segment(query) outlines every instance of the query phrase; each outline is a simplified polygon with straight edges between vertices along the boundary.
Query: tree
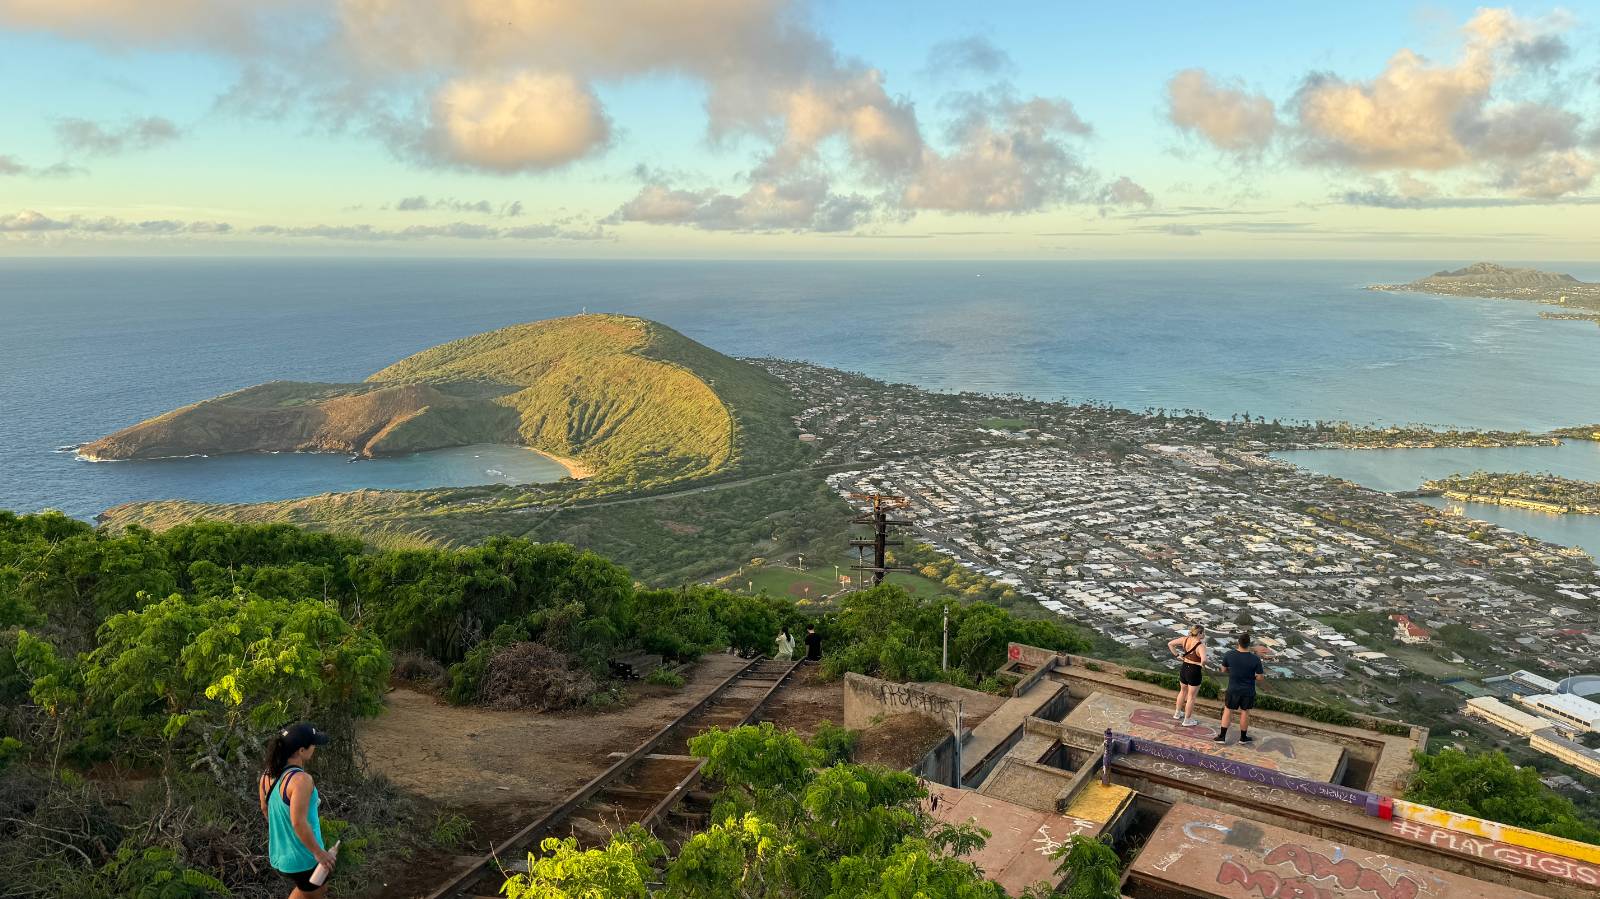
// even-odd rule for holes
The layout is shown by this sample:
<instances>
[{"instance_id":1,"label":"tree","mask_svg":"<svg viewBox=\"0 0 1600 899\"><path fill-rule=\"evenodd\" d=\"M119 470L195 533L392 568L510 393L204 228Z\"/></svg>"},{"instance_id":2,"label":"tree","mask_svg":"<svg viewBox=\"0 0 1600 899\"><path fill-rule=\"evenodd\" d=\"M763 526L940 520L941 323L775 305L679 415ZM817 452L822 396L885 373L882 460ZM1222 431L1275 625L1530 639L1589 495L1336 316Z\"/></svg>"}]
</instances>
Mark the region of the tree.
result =
<instances>
[{"instance_id":1,"label":"tree","mask_svg":"<svg viewBox=\"0 0 1600 899\"><path fill-rule=\"evenodd\" d=\"M1116 899L1120 894L1121 862L1112 847L1102 839L1076 834L1054 851L1053 857L1061 861L1058 872L1069 876L1065 892L1066 899Z\"/></svg>"},{"instance_id":2,"label":"tree","mask_svg":"<svg viewBox=\"0 0 1600 899\"><path fill-rule=\"evenodd\" d=\"M1580 817L1572 802L1543 786L1535 769L1515 767L1504 753L1496 751L1473 754L1447 748L1435 755L1413 754L1418 766L1403 797L1407 800L1443 809L1585 842L1600 844L1600 827Z\"/></svg>"},{"instance_id":3,"label":"tree","mask_svg":"<svg viewBox=\"0 0 1600 899\"><path fill-rule=\"evenodd\" d=\"M502 893L509 899L646 899L649 894L647 884L655 878L655 863L666 853L663 845L636 823L617 836L603 848L579 851L575 838L542 840L539 855L530 855L530 871L526 874L513 875L503 886Z\"/></svg>"}]
</instances>

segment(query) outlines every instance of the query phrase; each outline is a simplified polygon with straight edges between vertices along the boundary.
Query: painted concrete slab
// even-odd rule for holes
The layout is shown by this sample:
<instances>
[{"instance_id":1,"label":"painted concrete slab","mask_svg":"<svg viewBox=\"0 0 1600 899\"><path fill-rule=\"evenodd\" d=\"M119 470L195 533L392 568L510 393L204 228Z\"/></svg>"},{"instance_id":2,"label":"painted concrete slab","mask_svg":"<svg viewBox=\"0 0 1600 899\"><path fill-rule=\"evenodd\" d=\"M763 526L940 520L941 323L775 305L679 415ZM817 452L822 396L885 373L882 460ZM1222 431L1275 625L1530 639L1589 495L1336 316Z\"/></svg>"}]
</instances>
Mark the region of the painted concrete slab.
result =
<instances>
[{"instance_id":1,"label":"painted concrete slab","mask_svg":"<svg viewBox=\"0 0 1600 899\"><path fill-rule=\"evenodd\" d=\"M1534 875L1564 880L1600 890L1600 863L1572 857L1559 852L1501 842L1481 835L1435 826L1417 821L1396 818L1387 823L1394 835L1440 849L1463 854L1521 869Z\"/></svg>"},{"instance_id":2,"label":"painted concrete slab","mask_svg":"<svg viewBox=\"0 0 1600 899\"><path fill-rule=\"evenodd\" d=\"M1027 808L975 792L928 783L929 798L924 801L924 808L941 821L952 824L975 823L992 833L985 846L966 858L979 866L987 877L997 882L1011 895L1018 896L1028 887L1042 881L1054 886L1063 879L1055 872L1058 864L1049 854L1075 834L1099 835L1101 823Z\"/></svg>"},{"instance_id":3,"label":"painted concrete slab","mask_svg":"<svg viewBox=\"0 0 1600 899\"><path fill-rule=\"evenodd\" d=\"M1185 803L1177 803L1168 812L1129 869L1132 880L1181 895L1225 899L1444 899L1532 899L1534 894L1478 880Z\"/></svg>"},{"instance_id":4,"label":"painted concrete slab","mask_svg":"<svg viewBox=\"0 0 1600 899\"><path fill-rule=\"evenodd\" d=\"M1253 726L1250 731L1254 743L1238 744L1236 726L1225 745L1214 742L1219 722L1213 719L1202 719L1197 726L1183 727L1171 715L1171 707L1142 703L1125 696L1096 692L1082 700L1064 719L1065 726L1099 737L1107 729L1209 755L1270 769L1309 780L1332 782L1342 773L1345 760L1345 748L1333 744Z\"/></svg>"}]
</instances>

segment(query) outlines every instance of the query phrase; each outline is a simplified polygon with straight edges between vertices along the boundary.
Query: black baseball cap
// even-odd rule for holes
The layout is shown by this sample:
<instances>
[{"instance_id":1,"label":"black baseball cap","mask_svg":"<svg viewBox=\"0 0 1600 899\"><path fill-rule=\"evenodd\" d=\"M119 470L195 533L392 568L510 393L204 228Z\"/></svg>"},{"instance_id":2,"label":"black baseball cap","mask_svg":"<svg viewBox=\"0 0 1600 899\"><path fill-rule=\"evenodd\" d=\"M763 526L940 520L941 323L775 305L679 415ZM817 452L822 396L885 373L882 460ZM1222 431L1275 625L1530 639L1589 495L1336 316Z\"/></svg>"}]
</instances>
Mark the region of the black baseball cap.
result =
<instances>
[{"instance_id":1,"label":"black baseball cap","mask_svg":"<svg viewBox=\"0 0 1600 899\"><path fill-rule=\"evenodd\" d=\"M279 735L283 746L291 753L307 747L326 745L330 739L327 733L306 722L301 722L289 726L281 730Z\"/></svg>"}]
</instances>

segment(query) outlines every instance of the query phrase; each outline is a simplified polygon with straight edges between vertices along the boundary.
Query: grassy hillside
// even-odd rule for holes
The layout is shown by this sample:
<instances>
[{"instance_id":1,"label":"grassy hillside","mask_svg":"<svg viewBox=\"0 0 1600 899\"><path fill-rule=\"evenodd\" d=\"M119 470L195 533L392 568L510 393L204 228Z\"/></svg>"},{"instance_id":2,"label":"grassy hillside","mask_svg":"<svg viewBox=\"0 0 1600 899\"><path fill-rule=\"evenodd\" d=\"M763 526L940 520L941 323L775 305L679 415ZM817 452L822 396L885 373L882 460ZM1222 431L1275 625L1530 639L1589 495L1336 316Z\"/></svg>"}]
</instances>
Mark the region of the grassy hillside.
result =
<instances>
[{"instance_id":1,"label":"grassy hillside","mask_svg":"<svg viewBox=\"0 0 1600 899\"><path fill-rule=\"evenodd\" d=\"M260 504L212 504L178 500L126 504L104 512L101 522L116 527L135 523L159 529L203 517L244 522L284 522L369 536L404 535L450 544L472 543L489 533L521 533L543 519L540 511L569 502L718 475L727 479L793 467L804 457L790 418L795 403L785 386L763 370L715 352L660 324L617 315L587 315L511 327L448 343L404 359L359 384L270 383L159 417L100 442L159 449L158 455L288 448L341 449L337 440L367 435L345 451L399 451L477 442L518 443L576 461L593 474L586 482L408 491L362 490ZM285 448L261 444L273 438L308 442ZM369 413L337 414L358 405ZM409 407L391 398L412 398Z\"/></svg>"},{"instance_id":2,"label":"grassy hillside","mask_svg":"<svg viewBox=\"0 0 1600 899\"><path fill-rule=\"evenodd\" d=\"M125 459L261 451L311 451L392 454L486 442L518 443L575 461L607 483L626 487L658 484L742 468L771 466L798 453L791 435L789 392L766 372L706 348L661 325L625 315L587 315L514 326L441 345L397 362L358 384L274 382L183 407L84 446L81 451L92 458Z\"/></svg>"}]
</instances>

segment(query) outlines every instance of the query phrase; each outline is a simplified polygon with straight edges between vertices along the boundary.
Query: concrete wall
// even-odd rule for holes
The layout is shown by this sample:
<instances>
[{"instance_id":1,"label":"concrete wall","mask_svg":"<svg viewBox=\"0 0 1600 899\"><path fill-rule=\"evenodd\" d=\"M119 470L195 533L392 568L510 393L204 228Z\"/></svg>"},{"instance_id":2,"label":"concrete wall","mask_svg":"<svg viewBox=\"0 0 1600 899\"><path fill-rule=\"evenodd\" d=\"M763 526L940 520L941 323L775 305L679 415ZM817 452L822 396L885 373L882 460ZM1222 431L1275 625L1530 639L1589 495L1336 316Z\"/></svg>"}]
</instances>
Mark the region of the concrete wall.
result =
<instances>
[{"instance_id":1,"label":"concrete wall","mask_svg":"<svg viewBox=\"0 0 1600 899\"><path fill-rule=\"evenodd\" d=\"M849 672L844 679L844 726L853 729L865 729L882 719L905 713L921 714L950 727L954 724L957 705L955 701L925 690L915 684L898 684Z\"/></svg>"}]
</instances>

